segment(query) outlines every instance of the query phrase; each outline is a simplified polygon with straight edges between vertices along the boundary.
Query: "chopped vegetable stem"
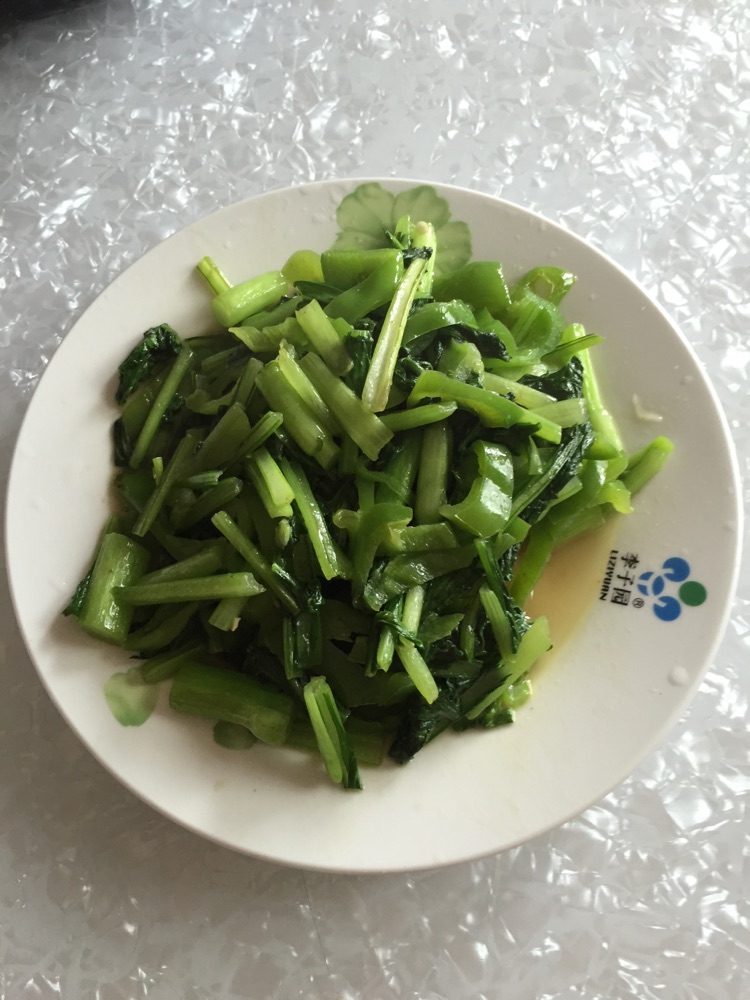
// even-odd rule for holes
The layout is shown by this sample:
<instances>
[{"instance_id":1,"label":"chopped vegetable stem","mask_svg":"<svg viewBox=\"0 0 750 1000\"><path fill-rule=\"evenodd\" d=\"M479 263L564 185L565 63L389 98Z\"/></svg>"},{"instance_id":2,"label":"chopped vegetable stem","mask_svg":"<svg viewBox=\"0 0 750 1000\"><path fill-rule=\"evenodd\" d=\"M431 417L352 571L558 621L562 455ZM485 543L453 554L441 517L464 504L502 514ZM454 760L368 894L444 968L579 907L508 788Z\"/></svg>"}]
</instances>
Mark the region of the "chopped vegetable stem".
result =
<instances>
[{"instance_id":1,"label":"chopped vegetable stem","mask_svg":"<svg viewBox=\"0 0 750 1000\"><path fill-rule=\"evenodd\" d=\"M391 301L374 351L362 394L362 400L369 409L376 413L386 409L398 353L403 337L408 314L424 271L426 267L426 261L422 258L417 258L410 264Z\"/></svg>"},{"instance_id":2,"label":"chopped vegetable stem","mask_svg":"<svg viewBox=\"0 0 750 1000\"><path fill-rule=\"evenodd\" d=\"M272 591L292 614L298 614L300 610L298 603L274 572L272 567L255 546L228 514L224 511L220 511L212 517L213 524L247 563L253 573L268 589Z\"/></svg>"},{"instance_id":3,"label":"chopped vegetable stem","mask_svg":"<svg viewBox=\"0 0 750 1000\"><path fill-rule=\"evenodd\" d=\"M192 351L188 346L184 346L173 363L159 390L146 418L136 441L130 459L130 466L134 469L139 468L144 459L159 426L182 381L195 359Z\"/></svg>"}]
</instances>

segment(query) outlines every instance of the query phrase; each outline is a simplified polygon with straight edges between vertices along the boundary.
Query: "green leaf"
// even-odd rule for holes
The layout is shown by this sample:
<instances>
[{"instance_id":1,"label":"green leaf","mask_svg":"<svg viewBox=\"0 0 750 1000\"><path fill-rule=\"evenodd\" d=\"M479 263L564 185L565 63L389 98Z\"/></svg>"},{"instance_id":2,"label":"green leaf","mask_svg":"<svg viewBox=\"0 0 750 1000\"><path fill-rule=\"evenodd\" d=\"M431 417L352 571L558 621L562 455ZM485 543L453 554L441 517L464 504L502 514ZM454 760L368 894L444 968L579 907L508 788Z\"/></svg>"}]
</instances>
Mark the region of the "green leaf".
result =
<instances>
[{"instance_id":1,"label":"green leaf","mask_svg":"<svg viewBox=\"0 0 750 1000\"><path fill-rule=\"evenodd\" d=\"M413 222L424 221L432 223L436 230L445 225L450 218L451 214L448 202L437 194L430 185L420 185L397 194L393 205L391 222L393 226L401 216L408 215Z\"/></svg>"},{"instance_id":2,"label":"green leaf","mask_svg":"<svg viewBox=\"0 0 750 1000\"><path fill-rule=\"evenodd\" d=\"M431 223L436 230L437 248L435 259L435 270L438 275L456 270L470 260L472 253L471 235L467 223L459 221L450 221L451 213L447 200L438 195L434 188L428 185L417 185L394 196L375 182L361 185L343 199L336 214L340 230L331 249L376 249L391 246L387 233L393 232L399 220L407 216L414 222L423 221Z\"/></svg>"},{"instance_id":3,"label":"green leaf","mask_svg":"<svg viewBox=\"0 0 750 1000\"><path fill-rule=\"evenodd\" d=\"M157 366L179 355L183 346L180 337L169 324L164 323L145 331L142 339L119 366L118 371L119 378L116 399L119 404L123 404L126 400L145 379L149 377Z\"/></svg>"},{"instance_id":4,"label":"green leaf","mask_svg":"<svg viewBox=\"0 0 750 1000\"><path fill-rule=\"evenodd\" d=\"M356 229L345 229L340 232L330 249L335 250L347 250L351 249L362 250L379 249L388 246L384 239L379 235L374 235L371 233Z\"/></svg>"},{"instance_id":5,"label":"green leaf","mask_svg":"<svg viewBox=\"0 0 750 1000\"><path fill-rule=\"evenodd\" d=\"M380 239L392 223L392 208L394 197L377 183L367 183L357 187L354 191L343 199L336 212L337 221L341 230L356 230Z\"/></svg>"},{"instance_id":6,"label":"green leaf","mask_svg":"<svg viewBox=\"0 0 750 1000\"><path fill-rule=\"evenodd\" d=\"M437 252L435 258L435 270L437 274L444 274L456 270L471 260L472 252L471 234L467 223L459 221L452 221L436 229L437 245Z\"/></svg>"}]
</instances>

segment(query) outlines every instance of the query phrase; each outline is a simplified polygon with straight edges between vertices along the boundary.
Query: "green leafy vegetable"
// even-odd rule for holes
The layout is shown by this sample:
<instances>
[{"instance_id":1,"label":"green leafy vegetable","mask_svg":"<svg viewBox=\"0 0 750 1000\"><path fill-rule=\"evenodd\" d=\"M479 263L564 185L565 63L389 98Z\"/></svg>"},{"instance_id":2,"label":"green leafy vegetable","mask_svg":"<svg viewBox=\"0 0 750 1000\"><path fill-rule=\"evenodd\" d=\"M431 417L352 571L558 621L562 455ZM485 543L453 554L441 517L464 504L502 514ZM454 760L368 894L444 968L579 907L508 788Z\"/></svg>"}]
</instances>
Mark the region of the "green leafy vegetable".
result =
<instances>
[{"instance_id":1,"label":"green leafy vegetable","mask_svg":"<svg viewBox=\"0 0 750 1000\"><path fill-rule=\"evenodd\" d=\"M141 341L130 353L118 368L119 381L115 400L122 405L138 387L142 383L152 375L157 367L177 356L182 349L182 341L172 327L165 323L145 331Z\"/></svg>"},{"instance_id":2,"label":"green leafy vegetable","mask_svg":"<svg viewBox=\"0 0 750 1000\"><path fill-rule=\"evenodd\" d=\"M315 754L332 781L348 789L362 787L360 767L389 757L403 764L444 731L507 726L531 695L531 674L553 641L544 616L531 621L524 607L555 550L570 539L632 509L634 496L658 473L673 447L662 436L630 456L608 411L594 369L598 336L563 318L564 298L576 278L563 268L541 265L509 285L500 261L472 261L468 228L451 219L448 202L427 185L393 195L377 184L363 184L343 200L337 214L340 235L327 251L299 250L279 268L234 286L210 257L198 262L223 333L186 340L166 324L150 329L120 366L115 431L115 492L124 509L107 523L88 572L63 611L88 633L141 657L137 669L110 677L104 694L123 725L142 724L156 702L158 684L167 684L172 709L212 720L217 744L243 750L260 741Z\"/></svg>"}]
</instances>

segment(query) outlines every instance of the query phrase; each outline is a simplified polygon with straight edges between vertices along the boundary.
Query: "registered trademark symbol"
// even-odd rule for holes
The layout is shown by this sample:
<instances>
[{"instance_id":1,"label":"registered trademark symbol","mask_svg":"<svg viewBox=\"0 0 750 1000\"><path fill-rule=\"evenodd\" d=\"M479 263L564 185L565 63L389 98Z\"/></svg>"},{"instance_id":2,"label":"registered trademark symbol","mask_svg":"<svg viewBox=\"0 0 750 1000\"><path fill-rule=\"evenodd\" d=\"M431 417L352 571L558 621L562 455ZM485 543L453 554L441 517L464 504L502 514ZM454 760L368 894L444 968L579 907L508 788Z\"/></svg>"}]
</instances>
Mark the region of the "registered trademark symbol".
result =
<instances>
[{"instance_id":1,"label":"registered trademark symbol","mask_svg":"<svg viewBox=\"0 0 750 1000\"><path fill-rule=\"evenodd\" d=\"M644 606L644 602L642 598L637 597L632 601L632 606L636 608L641 608Z\"/></svg>"}]
</instances>

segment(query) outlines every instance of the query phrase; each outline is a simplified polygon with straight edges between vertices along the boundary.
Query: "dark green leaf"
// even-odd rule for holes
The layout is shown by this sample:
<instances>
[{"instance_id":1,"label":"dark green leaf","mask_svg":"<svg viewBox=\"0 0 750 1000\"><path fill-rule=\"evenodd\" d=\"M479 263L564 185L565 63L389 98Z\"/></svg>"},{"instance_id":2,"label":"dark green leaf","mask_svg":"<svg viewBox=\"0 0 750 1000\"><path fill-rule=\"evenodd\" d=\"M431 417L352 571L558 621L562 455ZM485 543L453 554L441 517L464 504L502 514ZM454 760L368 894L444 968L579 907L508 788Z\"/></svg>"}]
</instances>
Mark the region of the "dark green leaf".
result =
<instances>
[{"instance_id":1,"label":"dark green leaf","mask_svg":"<svg viewBox=\"0 0 750 1000\"><path fill-rule=\"evenodd\" d=\"M63 611L64 616L70 616L77 617L81 610L87 595L92 574L91 569L78 584L68 604Z\"/></svg>"},{"instance_id":2,"label":"dark green leaf","mask_svg":"<svg viewBox=\"0 0 750 1000\"><path fill-rule=\"evenodd\" d=\"M183 345L181 338L169 324L164 323L145 332L141 341L118 367L119 381L116 397L117 403L122 404L143 381L159 366L179 354Z\"/></svg>"}]
</instances>

